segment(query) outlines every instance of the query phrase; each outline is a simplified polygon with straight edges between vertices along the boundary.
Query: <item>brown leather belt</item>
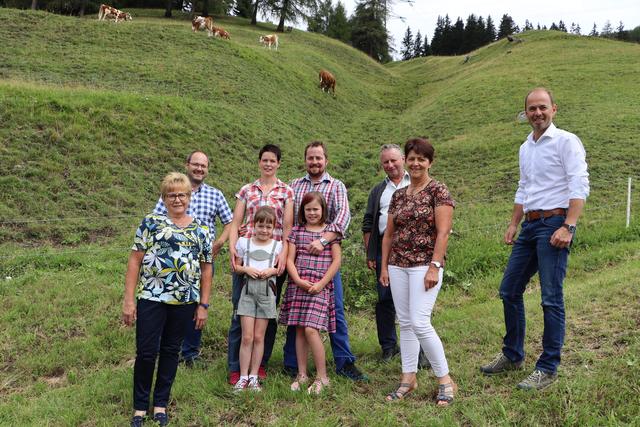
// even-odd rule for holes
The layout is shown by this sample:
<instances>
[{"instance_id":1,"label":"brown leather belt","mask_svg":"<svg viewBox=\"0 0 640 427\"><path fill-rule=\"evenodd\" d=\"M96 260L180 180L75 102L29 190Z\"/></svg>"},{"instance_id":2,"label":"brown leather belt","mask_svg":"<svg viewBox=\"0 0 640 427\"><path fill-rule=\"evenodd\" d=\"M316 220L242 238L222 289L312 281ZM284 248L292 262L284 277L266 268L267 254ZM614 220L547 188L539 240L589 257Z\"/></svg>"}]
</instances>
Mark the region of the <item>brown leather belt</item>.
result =
<instances>
[{"instance_id":1,"label":"brown leather belt","mask_svg":"<svg viewBox=\"0 0 640 427\"><path fill-rule=\"evenodd\" d=\"M530 211L525 214L527 221L532 221L537 220L541 218L548 218L552 216L561 215L567 216L567 209L563 208L556 208L549 210L540 210Z\"/></svg>"}]
</instances>

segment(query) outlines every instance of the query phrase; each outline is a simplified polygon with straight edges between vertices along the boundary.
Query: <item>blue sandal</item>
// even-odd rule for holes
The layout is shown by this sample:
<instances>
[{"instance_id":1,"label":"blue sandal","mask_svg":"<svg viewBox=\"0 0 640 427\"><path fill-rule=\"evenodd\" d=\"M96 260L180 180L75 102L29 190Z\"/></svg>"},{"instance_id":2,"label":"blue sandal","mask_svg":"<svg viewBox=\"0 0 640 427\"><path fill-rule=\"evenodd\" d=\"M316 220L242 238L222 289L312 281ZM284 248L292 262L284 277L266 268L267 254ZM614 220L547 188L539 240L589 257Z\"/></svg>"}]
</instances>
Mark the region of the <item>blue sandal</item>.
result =
<instances>
[{"instance_id":1,"label":"blue sandal","mask_svg":"<svg viewBox=\"0 0 640 427\"><path fill-rule=\"evenodd\" d=\"M454 395L457 390L457 385L452 382L444 384L439 384L438 386L437 405L440 406L448 406L453 403L454 399Z\"/></svg>"},{"instance_id":2,"label":"blue sandal","mask_svg":"<svg viewBox=\"0 0 640 427\"><path fill-rule=\"evenodd\" d=\"M417 384L415 381L413 384L409 383L400 383L396 390L390 393L386 397L386 401L390 401L401 400L405 398L405 396L417 389ZM406 390L400 390L404 388Z\"/></svg>"}]
</instances>

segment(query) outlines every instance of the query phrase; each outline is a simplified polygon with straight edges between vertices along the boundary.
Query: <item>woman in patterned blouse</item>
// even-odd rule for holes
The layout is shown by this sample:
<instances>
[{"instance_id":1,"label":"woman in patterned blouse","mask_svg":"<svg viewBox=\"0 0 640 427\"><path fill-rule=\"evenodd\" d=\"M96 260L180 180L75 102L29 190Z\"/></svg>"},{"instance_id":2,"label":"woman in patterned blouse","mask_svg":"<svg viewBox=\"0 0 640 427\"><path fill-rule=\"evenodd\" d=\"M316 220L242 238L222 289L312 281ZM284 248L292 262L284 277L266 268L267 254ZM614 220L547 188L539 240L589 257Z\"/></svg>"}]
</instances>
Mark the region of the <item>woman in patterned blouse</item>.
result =
<instances>
[{"instance_id":1,"label":"woman in patterned blouse","mask_svg":"<svg viewBox=\"0 0 640 427\"><path fill-rule=\"evenodd\" d=\"M446 186L430 177L429 170L434 158L434 148L426 138L414 138L407 141L404 149L410 180L410 185L393 193L388 213L388 224L383 237L380 283L384 286L391 286L392 295L400 327L400 339L402 366L402 374L400 384L396 390L387 395L386 401L400 400L417 388L417 369L418 353L422 347L439 382L437 401L438 406L448 406L453 400L456 387L450 376L442 342L430 322L432 310L441 286L448 238L452 223L453 211L455 204Z\"/></svg>"},{"instance_id":2,"label":"woman in patterned blouse","mask_svg":"<svg viewBox=\"0 0 640 427\"><path fill-rule=\"evenodd\" d=\"M162 199L167 208L167 215L151 214L145 217L136 233L126 272L122 320L127 327L136 324L136 357L134 369L134 415L130 425L141 426L149 406L149 398L157 358L158 362L153 399L153 420L160 425L166 425L168 421L166 409L172 384L177 370L179 353L186 329L192 319L196 319L196 329L202 329L206 322L212 275L212 247L208 228L198 220L186 214L191 194L191 185L186 175L174 172L167 175L162 181L161 188Z\"/></svg>"}]
</instances>

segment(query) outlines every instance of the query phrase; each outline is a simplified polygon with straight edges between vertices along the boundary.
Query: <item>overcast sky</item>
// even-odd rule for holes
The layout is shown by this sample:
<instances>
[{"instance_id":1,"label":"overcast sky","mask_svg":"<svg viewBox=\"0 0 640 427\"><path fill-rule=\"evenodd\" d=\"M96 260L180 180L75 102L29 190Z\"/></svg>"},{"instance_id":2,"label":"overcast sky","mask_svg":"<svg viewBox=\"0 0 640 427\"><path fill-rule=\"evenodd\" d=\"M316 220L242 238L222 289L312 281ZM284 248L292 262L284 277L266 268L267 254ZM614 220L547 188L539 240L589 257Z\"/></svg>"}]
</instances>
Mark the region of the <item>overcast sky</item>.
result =
<instances>
[{"instance_id":1,"label":"overcast sky","mask_svg":"<svg viewBox=\"0 0 640 427\"><path fill-rule=\"evenodd\" d=\"M422 36L427 35L431 41L438 16L449 15L453 24L459 15L465 23L471 13L486 19L490 14L497 28L504 13L509 14L521 29L527 18L535 27L538 23L549 27L553 21L557 24L561 19L569 29L572 21L580 25L582 34L590 32L595 21L599 32L608 19L615 30L621 20L627 30L640 26L640 0L547 0L527 1L487 0L483 1L471 0L430 1L424 0L414 0L412 6L403 0L394 0L393 11L394 17L388 23L388 28L397 49L408 25L414 35L419 29ZM352 16L357 0L340 0L346 7L348 16ZM338 0L333 0L334 7Z\"/></svg>"}]
</instances>

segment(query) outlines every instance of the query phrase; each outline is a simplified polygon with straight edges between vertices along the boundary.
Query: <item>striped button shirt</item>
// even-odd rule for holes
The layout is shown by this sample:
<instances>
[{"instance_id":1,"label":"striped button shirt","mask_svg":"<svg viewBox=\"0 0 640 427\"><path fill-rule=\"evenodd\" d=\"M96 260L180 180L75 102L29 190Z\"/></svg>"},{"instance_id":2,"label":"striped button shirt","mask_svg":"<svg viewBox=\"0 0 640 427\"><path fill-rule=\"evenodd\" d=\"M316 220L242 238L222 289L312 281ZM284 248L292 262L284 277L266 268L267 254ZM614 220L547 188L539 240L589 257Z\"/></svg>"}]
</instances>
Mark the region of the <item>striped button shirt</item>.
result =
<instances>
[{"instance_id":1,"label":"striped button shirt","mask_svg":"<svg viewBox=\"0 0 640 427\"><path fill-rule=\"evenodd\" d=\"M215 228L216 215L225 226L232 221L233 214L222 192L214 187L202 183L196 191L192 192L187 214L200 220L204 225L208 226L212 241L215 240L216 229ZM166 215L167 209L161 197L152 213Z\"/></svg>"},{"instance_id":2,"label":"striped button shirt","mask_svg":"<svg viewBox=\"0 0 640 427\"><path fill-rule=\"evenodd\" d=\"M348 199L347 190L344 184L339 180L335 179L325 172L322 177L318 182L312 182L308 174L304 177L293 180L290 185L293 189L295 198L294 209L294 223L298 226L298 212L303 196L310 191L318 191L323 195L327 203L328 212L327 225L326 231L339 233L344 239L351 218Z\"/></svg>"}]
</instances>

